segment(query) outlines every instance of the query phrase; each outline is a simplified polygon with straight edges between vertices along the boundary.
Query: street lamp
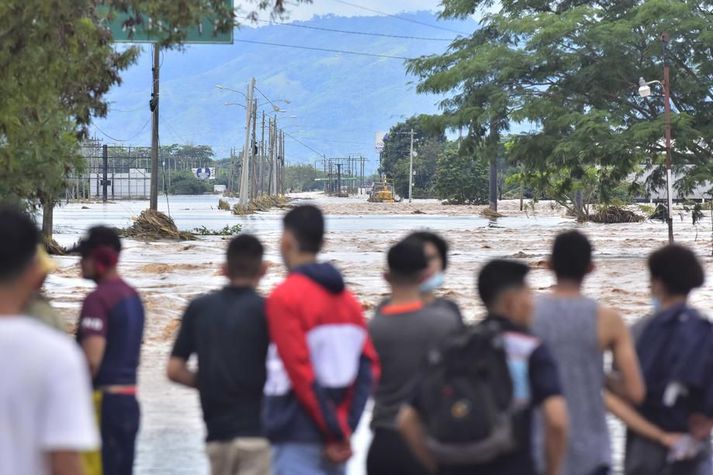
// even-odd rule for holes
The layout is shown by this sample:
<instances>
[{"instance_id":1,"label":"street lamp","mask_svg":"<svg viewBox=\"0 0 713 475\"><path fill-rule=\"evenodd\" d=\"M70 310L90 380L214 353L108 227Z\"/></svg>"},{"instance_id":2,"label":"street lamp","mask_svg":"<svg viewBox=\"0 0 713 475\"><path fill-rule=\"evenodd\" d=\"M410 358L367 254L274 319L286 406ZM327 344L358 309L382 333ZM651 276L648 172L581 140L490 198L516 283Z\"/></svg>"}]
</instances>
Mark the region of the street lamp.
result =
<instances>
[{"instance_id":1,"label":"street lamp","mask_svg":"<svg viewBox=\"0 0 713 475\"><path fill-rule=\"evenodd\" d=\"M648 98L651 94L651 84L659 84L663 86L664 92L664 112L666 160L665 163L666 171L667 193L667 200L668 208L667 213L668 235L670 245L674 242L673 227L673 219L672 215L673 207L672 174L671 145L671 116L670 93L670 69L667 56L669 36L666 32L661 35L662 49L662 57L664 69L664 77L662 82L657 80L648 82L643 78L639 78L639 95L643 98Z\"/></svg>"}]
</instances>

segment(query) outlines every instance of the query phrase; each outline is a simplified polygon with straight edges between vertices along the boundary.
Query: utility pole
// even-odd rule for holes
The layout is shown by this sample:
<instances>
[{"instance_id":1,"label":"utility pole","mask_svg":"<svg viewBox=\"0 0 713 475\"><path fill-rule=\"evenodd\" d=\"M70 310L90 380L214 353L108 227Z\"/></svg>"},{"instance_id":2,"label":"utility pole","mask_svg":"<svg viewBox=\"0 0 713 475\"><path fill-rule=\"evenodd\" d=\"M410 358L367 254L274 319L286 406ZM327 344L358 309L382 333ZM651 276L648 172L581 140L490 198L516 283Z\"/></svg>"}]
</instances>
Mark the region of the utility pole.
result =
<instances>
[{"instance_id":1,"label":"utility pole","mask_svg":"<svg viewBox=\"0 0 713 475\"><path fill-rule=\"evenodd\" d=\"M262 116L261 139L260 157L259 172L260 194L265 194L264 173L264 168L266 155L265 150L265 113L266 112L262 111Z\"/></svg>"},{"instance_id":2,"label":"utility pole","mask_svg":"<svg viewBox=\"0 0 713 475\"><path fill-rule=\"evenodd\" d=\"M250 156L252 152L251 149L250 138L253 101L255 82L255 78L251 79L247 92L246 123L245 130L245 139L243 156L242 161L241 179L240 188L240 204L245 206L249 202L250 196Z\"/></svg>"},{"instance_id":3,"label":"utility pole","mask_svg":"<svg viewBox=\"0 0 713 475\"><path fill-rule=\"evenodd\" d=\"M413 202L412 201L413 181L413 169L414 147L414 129L412 128L410 132L410 153L409 176L409 203Z\"/></svg>"},{"instance_id":4,"label":"utility pole","mask_svg":"<svg viewBox=\"0 0 713 475\"><path fill-rule=\"evenodd\" d=\"M280 132L281 141L280 139L280 191L283 196L285 193L285 167L286 163L285 158L285 134L283 129Z\"/></svg>"},{"instance_id":5,"label":"utility pole","mask_svg":"<svg viewBox=\"0 0 713 475\"><path fill-rule=\"evenodd\" d=\"M666 168L667 190L668 211L667 216L668 232L669 244L673 244L674 240L673 227L673 201L672 178L671 135L671 115L670 92L670 69L668 61L668 47L669 35L665 31L661 36L662 46L662 55L664 66L664 78L663 82L664 90L664 96L665 115L664 120L665 124Z\"/></svg>"},{"instance_id":6,"label":"utility pole","mask_svg":"<svg viewBox=\"0 0 713 475\"><path fill-rule=\"evenodd\" d=\"M153 87L152 96L150 102L150 107L152 114L152 134L151 157L150 203L150 210L157 211L158 195L158 182L159 138L159 98L160 54L160 47L158 43L153 43Z\"/></svg>"},{"instance_id":7,"label":"utility pole","mask_svg":"<svg viewBox=\"0 0 713 475\"><path fill-rule=\"evenodd\" d=\"M252 134L250 150L251 152L250 156L251 168L251 197L254 198L258 195L257 171L258 167L257 162L258 162L256 126L257 122L257 100L254 100L253 104L252 119Z\"/></svg>"},{"instance_id":8,"label":"utility pole","mask_svg":"<svg viewBox=\"0 0 713 475\"><path fill-rule=\"evenodd\" d=\"M272 127L272 158L271 156L272 164L272 175L271 182L272 180L271 193L273 195L278 195L278 185L277 181L278 171L277 169L278 165L277 161L278 153L277 118L276 113L273 118Z\"/></svg>"},{"instance_id":9,"label":"utility pole","mask_svg":"<svg viewBox=\"0 0 713 475\"><path fill-rule=\"evenodd\" d=\"M107 187L109 183L108 176L108 147L105 143L102 147L102 162L103 178L101 182L102 184L102 200L105 204L108 200L108 192Z\"/></svg>"}]
</instances>

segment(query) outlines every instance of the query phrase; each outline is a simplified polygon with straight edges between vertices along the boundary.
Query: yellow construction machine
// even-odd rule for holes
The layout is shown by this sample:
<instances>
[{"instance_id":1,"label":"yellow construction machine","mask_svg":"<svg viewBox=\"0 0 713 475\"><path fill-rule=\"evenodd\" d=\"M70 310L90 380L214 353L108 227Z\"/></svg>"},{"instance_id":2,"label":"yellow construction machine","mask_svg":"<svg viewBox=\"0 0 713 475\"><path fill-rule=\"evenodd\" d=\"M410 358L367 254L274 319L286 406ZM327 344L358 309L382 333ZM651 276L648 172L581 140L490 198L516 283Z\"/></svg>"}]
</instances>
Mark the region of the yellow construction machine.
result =
<instances>
[{"instance_id":1,"label":"yellow construction machine","mask_svg":"<svg viewBox=\"0 0 713 475\"><path fill-rule=\"evenodd\" d=\"M385 177L382 181L375 181L372 187L368 201L378 203L396 203L394 188L392 184L391 185Z\"/></svg>"}]
</instances>

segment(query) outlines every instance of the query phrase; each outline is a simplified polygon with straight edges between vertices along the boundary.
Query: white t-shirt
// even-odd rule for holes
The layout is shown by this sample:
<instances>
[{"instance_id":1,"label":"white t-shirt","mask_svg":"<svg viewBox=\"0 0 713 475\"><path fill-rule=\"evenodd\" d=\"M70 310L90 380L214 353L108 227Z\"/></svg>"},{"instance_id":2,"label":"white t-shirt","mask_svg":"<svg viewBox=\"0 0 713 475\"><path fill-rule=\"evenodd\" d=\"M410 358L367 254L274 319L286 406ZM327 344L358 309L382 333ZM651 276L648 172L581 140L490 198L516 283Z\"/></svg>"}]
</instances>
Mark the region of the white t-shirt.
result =
<instances>
[{"instance_id":1,"label":"white t-shirt","mask_svg":"<svg viewBox=\"0 0 713 475\"><path fill-rule=\"evenodd\" d=\"M83 451L98 448L99 440L91 404L91 390L87 365L77 345L67 336L28 317L16 317L0 316L0 475L48 475L50 471L47 454L53 451Z\"/></svg>"}]
</instances>

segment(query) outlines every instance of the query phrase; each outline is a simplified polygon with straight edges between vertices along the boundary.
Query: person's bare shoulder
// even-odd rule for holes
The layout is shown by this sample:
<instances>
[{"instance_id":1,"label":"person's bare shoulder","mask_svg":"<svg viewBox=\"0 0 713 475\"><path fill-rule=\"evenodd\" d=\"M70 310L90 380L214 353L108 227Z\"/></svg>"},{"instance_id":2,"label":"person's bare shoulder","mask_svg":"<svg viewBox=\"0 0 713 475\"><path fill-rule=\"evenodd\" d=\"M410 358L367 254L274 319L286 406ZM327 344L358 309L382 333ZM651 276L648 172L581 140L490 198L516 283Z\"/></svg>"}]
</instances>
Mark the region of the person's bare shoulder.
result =
<instances>
[{"instance_id":1,"label":"person's bare shoulder","mask_svg":"<svg viewBox=\"0 0 713 475\"><path fill-rule=\"evenodd\" d=\"M623 333L627 331L622 315L616 309L601 304L598 309L598 333L600 345L603 348L609 348L613 345L615 341L622 337Z\"/></svg>"}]
</instances>

